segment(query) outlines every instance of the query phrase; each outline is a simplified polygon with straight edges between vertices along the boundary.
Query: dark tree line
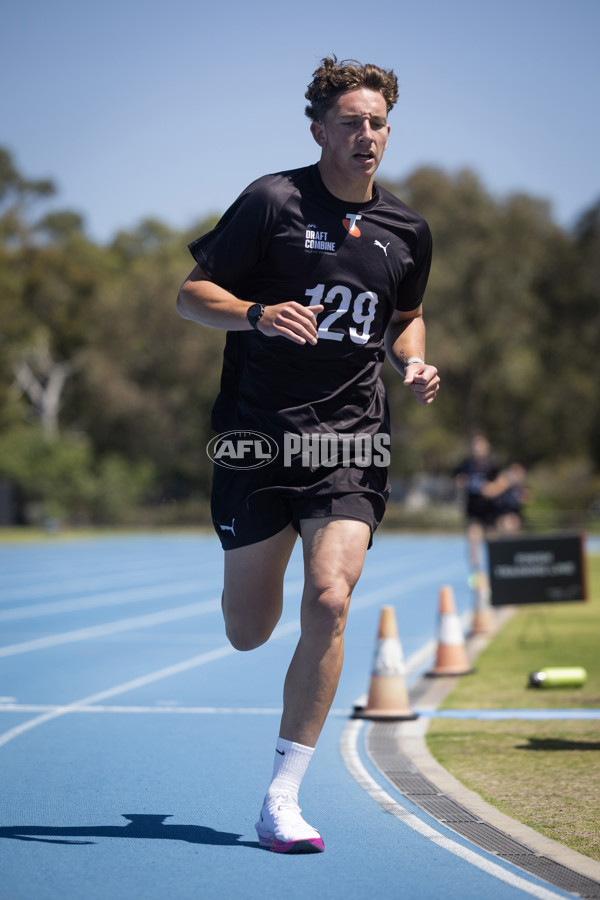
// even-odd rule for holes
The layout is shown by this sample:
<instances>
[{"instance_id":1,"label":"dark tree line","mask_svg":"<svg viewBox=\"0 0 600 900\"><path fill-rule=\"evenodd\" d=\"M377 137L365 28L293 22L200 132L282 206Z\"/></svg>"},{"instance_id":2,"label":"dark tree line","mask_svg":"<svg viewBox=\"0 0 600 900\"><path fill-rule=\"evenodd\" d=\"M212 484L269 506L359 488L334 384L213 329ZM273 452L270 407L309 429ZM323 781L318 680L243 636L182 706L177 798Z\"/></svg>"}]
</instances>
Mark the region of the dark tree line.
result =
<instances>
[{"instance_id":1,"label":"dark tree line","mask_svg":"<svg viewBox=\"0 0 600 900\"><path fill-rule=\"evenodd\" d=\"M205 449L210 436L209 412L218 388L224 334L181 321L174 307L177 288L192 266L186 243L214 225L214 217L197 223L186 232L149 219L103 246L87 238L82 217L71 211L44 213L44 205L55 190L52 183L24 178L8 152L0 151L0 479L14 487L20 509L30 521L51 516L74 521L117 522L196 520L204 516L211 468ZM600 492L600 201L583 212L572 232L557 226L546 203L523 194L494 199L472 171L451 175L435 168L420 168L403 181L386 185L429 220L434 238L434 263L425 303L429 359L439 367L443 389L434 406L424 409L411 402L391 366L384 369L394 423L392 475L404 479L421 472L449 472L464 452L470 430L484 429L500 457L521 462L530 470L539 503L586 510Z\"/></svg>"}]
</instances>

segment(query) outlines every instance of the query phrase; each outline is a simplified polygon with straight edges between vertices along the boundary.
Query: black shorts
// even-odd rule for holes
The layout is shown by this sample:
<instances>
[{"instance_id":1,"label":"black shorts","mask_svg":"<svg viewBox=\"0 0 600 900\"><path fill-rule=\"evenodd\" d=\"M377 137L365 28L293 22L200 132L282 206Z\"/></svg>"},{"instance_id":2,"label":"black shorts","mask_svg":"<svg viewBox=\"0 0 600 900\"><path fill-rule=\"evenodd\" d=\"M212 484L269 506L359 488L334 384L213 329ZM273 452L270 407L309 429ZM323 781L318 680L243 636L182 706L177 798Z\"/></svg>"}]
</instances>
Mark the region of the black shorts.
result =
<instances>
[{"instance_id":1,"label":"black shorts","mask_svg":"<svg viewBox=\"0 0 600 900\"><path fill-rule=\"evenodd\" d=\"M291 523L299 531L299 524L302 519L336 516L348 517L366 522L371 529L371 537L383 518L389 494L389 486L386 469L370 467L366 469L351 467L322 470L304 483L294 485L289 482L287 473L280 469L266 473L262 470L233 470L214 465L211 505L213 523L224 550L250 545L273 536Z\"/></svg>"},{"instance_id":2,"label":"black shorts","mask_svg":"<svg viewBox=\"0 0 600 900\"><path fill-rule=\"evenodd\" d=\"M477 523L487 528L492 528L495 524L498 517L498 510L494 502L480 496L476 496L468 499L466 511L467 523Z\"/></svg>"}]
</instances>

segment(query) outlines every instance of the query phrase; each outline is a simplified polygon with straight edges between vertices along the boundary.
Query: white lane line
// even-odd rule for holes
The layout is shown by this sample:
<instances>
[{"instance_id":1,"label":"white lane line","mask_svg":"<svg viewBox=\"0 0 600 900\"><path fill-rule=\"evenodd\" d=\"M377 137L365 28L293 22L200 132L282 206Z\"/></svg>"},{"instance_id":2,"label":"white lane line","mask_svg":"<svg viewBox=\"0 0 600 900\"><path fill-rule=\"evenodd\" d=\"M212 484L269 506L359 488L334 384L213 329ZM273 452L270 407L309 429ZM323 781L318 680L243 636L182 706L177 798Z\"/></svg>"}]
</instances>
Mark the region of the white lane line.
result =
<instances>
[{"instance_id":1,"label":"white lane line","mask_svg":"<svg viewBox=\"0 0 600 900\"><path fill-rule=\"evenodd\" d=\"M199 565L182 566L175 562L169 566L165 564L154 566L149 565L133 569L108 571L105 565L95 573L86 568L86 575L64 577L64 569L59 568L56 573L46 570L33 576L41 583L33 583L28 575L28 583L23 583L23 575L20 580L12 589L4 575L0 596L0 603L4 603L43 599L56 595L84 593L91 589L107 593L115 589L126 589L129 584L133 587L145 580L149 585L160 581L166 584L173 577L173 572L177 572L178 577L199 578Z\"/></svg>"},{"instance_id":2,"label":"white lane line","mask_svg":"<svg viewBox=\"0 0 600 900\"><path fill-rule=\"evenodd\" d=\"M453 563L409 577L398 576L392 583L370 592L363 596L357 591L358 596L352 598L351 610L363 609L376 603L402 596L417 588L426 586L430 587L438 585L441 581L464 573L464 563Z\"/></svg>"},{"instance_id":3,"label":"white lane line","mask_svg":"<svg viewBox=\"0 0 600 900\"><path fill-rule=\"evenodd\" d=\"M342 733L340 741L340 751L347 769L361 787L383 808L411 828L438 845L491 875L541 900L562 900L563 895L534 884L491 861L472 850L446 837L410 812L383 790L367 771L360 758L357 747L358 738L365 720L349 720ZM413 673L424 664L431 652L431 645L436 642L431 642L407 658L406 665L407 676ZM466 612L462 618L468 617Z\"/></svg>"},{"instance_id":4,"label":"white lane line","mask_svg":"<svg viewBox=\"0 0 600 900\"><path fill-rule=\"evenodd\" d=\"M83 640L93 639L140 628L144 628L214 611L219 608L219 601L205 601L159 612L60 633L11 645L0 647L0 658L7 657ZM399 585L395 583L375 590L359 597L353 602L352 609L357 610L364 609L378 603L403 595L417 587L431 583L432 578L440 579L462 570L462 566L455 564L439 568L435 571L407 578ZM165 596L165 590L157 587L154 592L143 589L135 589L124 594L134 594L136 599L142 600L154 596ZM288 584L285 590L286 594L301 589L303 582L299 580ZM173 594L188 592L188 585L183 585L173 589ZM101 605L109 605L109 601Z\"/></svg>"},{"instance_id":5,"label":"white lane line","mask_svg":"<svg viewBox=\"0 0 600 900\"><path fill-rule=\"evenodd\" d=\"M236 652L229 644L222 647L134 680L64 706L27 721L0 735L0 747L21 734L39 725L75 710L79 707L93 704L111 697L213 661ZM354 603L354 608L362 609L381 601L385 597L393 595L397 596L425 583L425 576L415 576L411 579L406 579L400 587L394 585L368 593ZM298 619L276 627L271 640L285 637L301 630ZM429 572L429 582L439 583L439 579L458 569L462 572L463 566L454 565L442 567ZM425 655L429 656L434 645L431 641L407 661L407 674L416 667L416 661ZM303 585L302 579L287 585L285 593L297 589ZM201 607L206 604L196 604ZM142 619L150 617L137 617Z\"/></svg>"},{"instance_id":6,"label":"white lane line","mask_svg":"<svg viewBox=\"0 0 600 900\"><path fill-rule=\"evenodd\" d=\"M216 581L211 584L202 584L197 580L181 583L166 582L158 585L140 586L134 588L112 592L102 592L80 598L21 606L0 611L0 622L53 615L69 612L74 612L157 599L169 600L174 597L189 594L199 594L208 590L220 590L221 581Z\"/></svg>"},{"instance_id":7,"label":"white lane line","mask_svg":"<svg viewBox=\"0 0 600 900\"><path fill-rule=\"evenodd\" d=\"M91 586L103 589L80 599L73 597L69 599L15 607L0 611L0 621L8 621L40 614L51 614L106 605L143 600L145 596L154 597L162 597L172 584L172 578L157 585L156 580L161 572L172 573L176 567L160 566L153 570L146 568L142 570L125 573L127 578L133 582L131 588L123 588L119 574L112 574L103 579L98 575L82 576L77 579L56 579L49 585L47 576L44 584L37 586L26 586L8 593L7 597L0 596L0 604L67 593L74 594L85 591ZM361 582L394 572L397 579L404 577L403 568L417 564L420 557L413 554L409 562L395 561L383 564L364 572ZM186 583L191 590L198 589L199 577ZM148 580L150 575L154 581L145 587L139 585L139 581ZM185 592L185 584L177 588L178 593ZM180 565L177 569L179 578L183 575ZM188 567L192 571L198 572L198 567ZM222 579L216 587L220 587Z\"/></svg>"},{"instance_id":8,"label":"white lane line","mask_svg":"<svg viewBox=\"0 0 600 900\"><path fill-rule=\"evenodd\" d=\"M138 706L78 705L74 708L68 705L0 703L0 712L48 712L91 713L126 714L172 714L195 715L282 715L282 707L263 708L255 707L197 707L175 706ZM340 709L330 709L329 716L347 717L352 713L351 709Z\"/></svg>"},{"instance_id":9,"label":"white lane line","mask_svg":"<svg viewBox=\"0 0 600 900\"><path fill-rule=\"evenodd\" d=\"M119 620L101 625L66 632L7 646L0 648L0 658L57 646L63 644L106 636L131 630L150 627L182 619L217 611L220 607L220 601L212 600L187 605L155 613Z\"/></svg>"},{"instance_id":10,"label":"white lane line","mask_svg":"<svg viewBox=\"0 0 600 900\"><path fill-rule=\"evenodd\" d=\"M0 712L61 712L78 713L123 714L172 714L195 715L265 715L269 716L282 714L282 707L263 708L255 707L193 707L161 706L140 706L78 705L74 708L73 706L24 704L10 704L8 705L0 705ZM330 710L330 715L347 716L352 712L348 709Z\"/></svg>"},{"instance_id":11,"label":"white lane line","mask_svg":"<svg viewBox=\"0 0 600 900\"><path fill-rule=\"evenodd\" d=\"M229 644L215 649L124 683L73 702L69 704L52 710L19 725L0 735L0 747L22 734L46 722L75 711L80 707L84 707L145 686L158 681L190 670L238 652ZM277 627L270 640L284 637L299 630L299 624L296 620Z\"/></svg>"},{"instance_id":12,"label":"white lane line","mask_svg":"<svg viewBox=\"0 0 600 900\"><path fill-rule=\"evenodd\" d=\"M148 627L191 616L212 612L220 609L220 600L200 602L141 616L124 619L99 625L56 634L12 645L0 647L0 658L47 648L77 641L91 639L125 631ZM302 587L304 581L297 581L289 584L285 587L285 594L292 590L297 590ZM163 589L157 589L158 595L168 600L170 595ZM182 593L188 593L187 589L182 586ZM148 597L147 593L138 599Z\"/></svg>"},{"instance_id":13,"label":"white lane line","mask_svg":"<svg viewBox=\"0 0 600 900\"><path fill-rule=\"evenodd\" d=\"M78 706L73 711L69 705L53 704L21 704L11 701L5 701L0 696L0 712L42 712L64 710L80 713L154 714L231 715L270 715L282 713L282 707L275 708L249 707L193 707L173 705L155 706L102 706L98 705ZM544 721L549 720L596 720L600 718L600 709L578 709L574 710L503 710L501 716L491 715L491 719ZM438 715L435 711L415 707L415 713L424 718L444 718L443 713ZM330 709L329 715L340 716L352 715L353 709ZM455 710L452 718L473 718L468 710Z\"/></svg>"},{"instance_id":14,"label":"white lane line","mask_svg":"<svg viewBox=\"0 0 600 900\"><path fill-rule=\"evenodd\" d=\"M64 706L58 707L35 718L27 721L11 729L0 736L0 748L16 737L42 724L74 711L81 707L105 700L122 693L142 687L154 682L186 671L224 657L235 651L231 646L227 645L149 674L87 697Z\"/></svg>"},{"instance_id":15,"label":"white lane line","mask_svg":"<svg viewBox=\"0 0 600 900\"><path fill-rule=\"evenodd\" d=\"M246 707L242 708L226 707L141 706L77 705L74 709L72 705L12 704L0 704L0 712L48 712L91 713L140 714L171 714L206 715L281 715L283 707L275 708L266 708ZM339 710L338 714L350 715L350 710Z\"/></svg>"},{"instance_id":16,"label":"white lane line","mask_svg":"<svg viewBox=\"0 0 600 900\"><path fill-rule=\"evenodd\" d=\"M106 565L77 565L69 561L69 573L65 577L65 565L49 566L45 560L43 570L20 572L12 574L4 571L0 588L0 605L31 600L43 600L56 595L77 595L95 588L94 596L112 593L113 589L126 592L128 583L134 588L145 580L150 586L160 579L162 583L168 584L175 571L180 578L196 578L197 584L204 559L189 562L189 554L164 562L159 559L155 563L144 560L143 564L135 561L128 567L117 566L107 572ZM419 558L413 553L409 561L395 560L392 564L383 563L375 569L378 574L385 574L393 566L395 572L404 565L416 565ZM292 572L291 563L287 573ZM363 579L370 573L364 572ZM26 576L27 582L22 582Z\"/></svg>"},{"instance_id":17,"label":"white lane line","mask_svg":"<svg viewBox=\"0 0 600 900\"><path fill-rule=\"evenodd\" d=\"M350 720L343 731L340 742L340 750L347 769L361 787L387 812L391 814L410 828L435 844L490 875L540 900L563 900L565 894L559 894L544 887L532 883L472 850L443 835L410 812L381 788L364 767L357 750L357 740L364 722L359 720Z\"/></svg>"}]
</instances>

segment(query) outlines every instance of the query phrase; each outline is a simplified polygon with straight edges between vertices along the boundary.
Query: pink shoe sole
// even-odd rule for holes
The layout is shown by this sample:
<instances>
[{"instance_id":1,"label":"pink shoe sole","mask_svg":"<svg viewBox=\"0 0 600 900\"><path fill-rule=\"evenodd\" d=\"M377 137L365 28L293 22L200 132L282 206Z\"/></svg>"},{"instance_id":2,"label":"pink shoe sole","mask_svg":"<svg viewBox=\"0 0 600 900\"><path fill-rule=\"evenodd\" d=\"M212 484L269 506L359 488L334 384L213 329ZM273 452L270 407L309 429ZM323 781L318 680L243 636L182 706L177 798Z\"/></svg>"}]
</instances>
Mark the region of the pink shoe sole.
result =
<instances>
[{"instance_id":1,"label":"pink shoe sole","mask_svg":"<svg viewBox=\"0 0 600 900\"><path fill-rule=\"evenodd\" d=\"M265 832L260 832L257 830L260 846L276 853L288 853L297 854L316 853L325 851L324 844L321 838L310 839L294 841L281 841L270 834Z\"/></svg>"}]
</instances>

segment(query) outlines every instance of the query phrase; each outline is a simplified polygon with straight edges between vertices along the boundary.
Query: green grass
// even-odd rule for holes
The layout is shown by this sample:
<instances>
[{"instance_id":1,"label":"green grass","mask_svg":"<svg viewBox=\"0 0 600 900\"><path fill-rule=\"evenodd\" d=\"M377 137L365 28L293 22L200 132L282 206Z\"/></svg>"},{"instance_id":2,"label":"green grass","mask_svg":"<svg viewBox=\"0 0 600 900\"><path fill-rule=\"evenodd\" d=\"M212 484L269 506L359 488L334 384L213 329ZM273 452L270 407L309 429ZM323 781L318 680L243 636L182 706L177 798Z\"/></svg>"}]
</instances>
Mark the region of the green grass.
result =
<instances>
[{"instance_id":1,"label":"green grass","mask_svg":"<svg viewBox=\"0 0 600 900\"><path fill-rule=\"evenodd\" d=\"M486 721L433 719L427 735L428 747L439 762L463 783L510 816L592 858L600 861L600 721ZM600 708L600 557L589 558L590 602L524 607L511 619L477 659L475 674L462 677L442 707L447 709L558 708ZM576 689L537 689L528 687L529 673L544 666L583 666L589 675L584 687Z\"/></svg>"},{"instance_id":2,"label":"green grass","mask_svg":"<svg viewBox=\"0 0 600 900\"><path fill-rule=\"evenodd\" d=\"M87 540L100 538L151 534L156 535L180 535L213 534L212 526L200 525L163 526L159 525L137 526L124 526L117 526L61 527L54 531L37 527L23 526L8 527L0 528L0 545L7 544L42 542L46 543L79 540Z\"/></svg>"}]
</instances>

